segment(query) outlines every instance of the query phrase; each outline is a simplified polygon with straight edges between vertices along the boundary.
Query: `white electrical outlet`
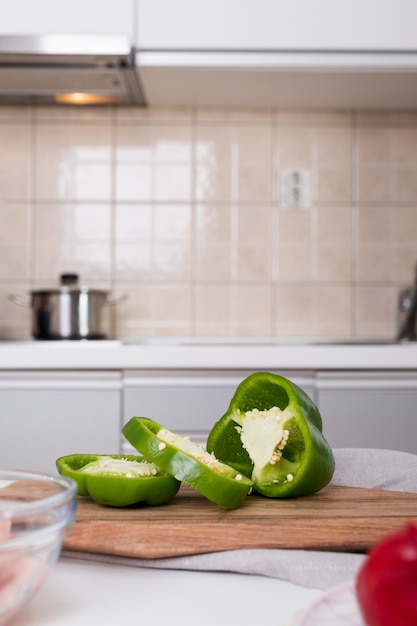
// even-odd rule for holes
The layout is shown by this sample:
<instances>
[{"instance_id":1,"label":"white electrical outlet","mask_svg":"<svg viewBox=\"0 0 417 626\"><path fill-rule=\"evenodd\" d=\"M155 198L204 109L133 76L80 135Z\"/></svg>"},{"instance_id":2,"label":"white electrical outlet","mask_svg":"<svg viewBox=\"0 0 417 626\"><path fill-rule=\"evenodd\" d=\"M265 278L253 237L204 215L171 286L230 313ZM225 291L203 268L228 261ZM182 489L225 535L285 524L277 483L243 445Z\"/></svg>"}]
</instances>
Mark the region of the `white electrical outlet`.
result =
<instances>
[{"instance_id":1,"label":"white electrical outlet","mask_svg":"<svg viewBox=\"0 0 417 626\"><path fill-rule=\"evenodd\" d=\"M305 210L310 208L310 171L306 169L291 168L293 169L285 169L281 170L280 179L281 205L283 209L292 210L300 209Z\"/></svg>"}]
</instances>

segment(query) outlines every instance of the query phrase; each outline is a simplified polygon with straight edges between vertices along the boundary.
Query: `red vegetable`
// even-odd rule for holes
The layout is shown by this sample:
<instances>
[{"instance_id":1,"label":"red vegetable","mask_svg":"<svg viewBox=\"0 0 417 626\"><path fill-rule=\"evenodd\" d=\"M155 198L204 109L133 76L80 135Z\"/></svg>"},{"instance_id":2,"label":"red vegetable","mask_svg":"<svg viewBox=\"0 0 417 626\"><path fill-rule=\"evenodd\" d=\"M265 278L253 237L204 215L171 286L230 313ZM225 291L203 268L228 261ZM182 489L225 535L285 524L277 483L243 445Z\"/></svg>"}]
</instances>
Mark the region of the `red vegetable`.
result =
<instances>
[{"instance_id":1,"label":"red vegetable","mask_svg":"<svg viewBox=\"0 0 417 626\"><path fill-rule=\"evenodd\" d=\"M417 626L417 525L410 522L400 529L383 538L371 551L359 572L356 581L356 594L359 606L367 626Z\"/></svg>"}]
</instances>

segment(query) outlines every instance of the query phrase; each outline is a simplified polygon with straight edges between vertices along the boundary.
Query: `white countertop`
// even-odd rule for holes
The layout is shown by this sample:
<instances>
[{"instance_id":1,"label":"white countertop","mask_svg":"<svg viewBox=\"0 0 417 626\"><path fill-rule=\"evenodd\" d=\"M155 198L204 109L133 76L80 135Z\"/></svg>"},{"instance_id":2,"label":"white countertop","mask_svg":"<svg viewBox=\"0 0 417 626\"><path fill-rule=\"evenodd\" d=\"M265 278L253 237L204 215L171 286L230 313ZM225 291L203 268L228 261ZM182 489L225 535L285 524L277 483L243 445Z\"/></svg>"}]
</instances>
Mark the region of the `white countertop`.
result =
<instances>
[{"instance_id":1,"label":"white countertop","mask_svg":"<svg viewBox=\"0 0 417 626\"><path fill-rule=\"evenodd\" d=\"M245 340L228 341L202 340L154 339L140 342L116 340L86 341L0 341L0 370L33 369L89 369L100 370L194 368L205 369L225 369L338 370L361 369L384 370L417 370L417 342L396 344L386 343L344 343L284 342Z\"/></svg>"},{"instance_id":2,"label":"white countertop","mask_svg":"<svg viewBox=\"0 0 417 626\"><path fill-rule=\"evenodd\" d=\"M44 585L19 617L12 622L14 626L111 626L118 624L148 624L152 626L214 626L234 625L239 626L253 626L261 622L273 626L289 626L295 623L296 616L324 594L319 590L305 588L285 581L256 575L151 569L64 559L60 559Z\"/></svg>"}]
</instances>

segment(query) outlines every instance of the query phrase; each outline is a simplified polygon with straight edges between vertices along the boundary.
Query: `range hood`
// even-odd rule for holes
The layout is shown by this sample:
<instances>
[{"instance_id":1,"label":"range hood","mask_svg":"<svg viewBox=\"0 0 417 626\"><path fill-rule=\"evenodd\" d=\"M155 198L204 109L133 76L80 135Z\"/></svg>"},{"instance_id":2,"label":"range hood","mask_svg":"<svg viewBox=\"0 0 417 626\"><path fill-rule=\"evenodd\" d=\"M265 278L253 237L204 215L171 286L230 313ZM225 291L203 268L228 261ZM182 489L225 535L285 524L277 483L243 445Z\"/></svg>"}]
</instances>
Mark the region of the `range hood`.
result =
<instances>
[{"instance_id":1,"label":"range hood","mask_svg":"<svg viewBox=\"0 0 417 626\"><path fill-rule=\"evenodd\" d=\"M61 34L57 35L23 36L0 36L0 104L18 104L29 103L52 104L121 104L144 105L144 100L139 78L134 68L134 55L128 39L123 36L103 35L73 35Z\"/></svg>"}]
</instances>

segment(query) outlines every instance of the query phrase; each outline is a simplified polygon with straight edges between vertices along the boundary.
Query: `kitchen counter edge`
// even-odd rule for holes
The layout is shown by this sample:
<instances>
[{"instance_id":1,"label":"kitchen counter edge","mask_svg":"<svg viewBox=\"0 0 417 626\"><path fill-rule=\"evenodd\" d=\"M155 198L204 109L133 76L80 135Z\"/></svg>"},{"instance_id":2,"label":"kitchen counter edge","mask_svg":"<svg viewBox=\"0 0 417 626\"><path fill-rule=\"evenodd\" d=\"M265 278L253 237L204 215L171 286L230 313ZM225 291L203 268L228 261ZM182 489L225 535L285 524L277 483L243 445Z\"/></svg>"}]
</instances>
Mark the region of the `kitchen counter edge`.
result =
<instances>
[{"instance_id":1,"label":"kitchen counter edge","mask_svg":"<svg viewBox=\"0 0 417 626\"><path fill-rule=\"evenodd\" d=\"M55 342L45 341L0 342L0 370L66 370L70 369L85 370L176 369L241 369L256 370L260 369L313 370L417 370L417 343L370 345L340 345L334 344L312 345L307 344L285 345L219 345L135 344L115 340L87 342L59 341Z\"/></svg>"}]
</instances>

